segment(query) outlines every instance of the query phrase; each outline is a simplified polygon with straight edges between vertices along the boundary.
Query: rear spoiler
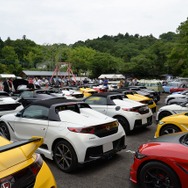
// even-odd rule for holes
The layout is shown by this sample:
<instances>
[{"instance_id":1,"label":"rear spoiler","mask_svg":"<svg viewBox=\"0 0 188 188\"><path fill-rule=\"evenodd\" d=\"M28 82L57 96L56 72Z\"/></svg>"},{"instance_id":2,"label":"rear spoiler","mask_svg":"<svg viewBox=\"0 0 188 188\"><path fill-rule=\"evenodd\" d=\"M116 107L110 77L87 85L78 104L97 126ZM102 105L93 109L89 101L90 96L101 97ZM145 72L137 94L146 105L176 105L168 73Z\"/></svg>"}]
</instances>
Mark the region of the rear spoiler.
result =
<instances>
[{"instance_id":1,"label":"rear spoiler","mask_svg":"<svg viewBox=\"0 0 188 188\"><path fill-rule=\"evenodd\" d=\"M43 142L43 138L41 137L33 137L30 139L19 141L14 142L0 147L0 153L10 150L15 148L20 147L33 142L36 142L36 147L38 148Z\"/></svg>"}]
</instances>

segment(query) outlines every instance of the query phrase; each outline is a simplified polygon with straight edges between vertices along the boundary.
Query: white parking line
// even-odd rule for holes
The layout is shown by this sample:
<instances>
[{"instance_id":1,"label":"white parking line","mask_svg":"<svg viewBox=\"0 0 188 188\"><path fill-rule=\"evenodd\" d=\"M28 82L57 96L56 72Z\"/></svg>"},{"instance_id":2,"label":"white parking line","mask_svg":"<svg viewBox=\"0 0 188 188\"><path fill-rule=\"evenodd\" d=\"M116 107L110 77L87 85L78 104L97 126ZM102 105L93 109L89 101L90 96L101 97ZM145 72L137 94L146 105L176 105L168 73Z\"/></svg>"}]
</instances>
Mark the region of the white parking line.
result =
<instances>
[{"instance_id":1,"label":"white parking line","mask_svg":"<svg viewBox=\"0 0 188 188\"><path fill-rule=\"evenodd\" d=\"M129 150L128 150L125 152L135 154L135 151Z\"/></svg>"}]
</instances>

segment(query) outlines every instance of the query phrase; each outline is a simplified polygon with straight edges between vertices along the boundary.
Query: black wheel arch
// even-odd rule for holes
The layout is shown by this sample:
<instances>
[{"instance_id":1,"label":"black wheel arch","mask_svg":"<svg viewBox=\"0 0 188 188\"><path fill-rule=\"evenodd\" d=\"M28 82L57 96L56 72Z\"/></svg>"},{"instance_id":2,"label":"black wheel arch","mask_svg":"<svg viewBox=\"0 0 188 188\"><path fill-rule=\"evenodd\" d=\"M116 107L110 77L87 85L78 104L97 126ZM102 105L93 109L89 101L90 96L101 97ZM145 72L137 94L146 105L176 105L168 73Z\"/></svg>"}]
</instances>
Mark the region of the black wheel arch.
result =
<instances>
[{"instance_id":1,"label":"black wheel arch","mask_svg":"<svg viewBox=\"0 0 188 188\"><path fill-rule=\"evenodd\" d=\"M123 127L126 133L129 133L130 131L130 124L126 117L120 115L116 115L112 118L118 119L116 120L121 119L126 123L121 123L121 124Z\"/></svg>"}]
</instances>

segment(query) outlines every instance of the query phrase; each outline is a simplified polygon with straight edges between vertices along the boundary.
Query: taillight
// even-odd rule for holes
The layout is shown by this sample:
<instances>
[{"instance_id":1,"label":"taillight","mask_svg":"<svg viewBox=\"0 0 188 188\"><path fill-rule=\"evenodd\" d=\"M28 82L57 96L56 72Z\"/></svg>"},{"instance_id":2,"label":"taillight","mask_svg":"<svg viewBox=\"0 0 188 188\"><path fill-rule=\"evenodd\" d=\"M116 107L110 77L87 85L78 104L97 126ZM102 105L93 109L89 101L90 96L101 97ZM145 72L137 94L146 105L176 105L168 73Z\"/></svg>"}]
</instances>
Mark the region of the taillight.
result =
<instances>
[{"instance_id":1,"label":"taillight","mask_svg":"<svg viewBox=\"0 0 188 188\"><path fill-rule=\"evenodd\" d=\"M15 180L13 176L11 174L10 176L0 179L0 187L11 187L11 185L15 183Z\"/></svg>"},{"instance_id":2,"label":"taillight","mask_svg":"<svg viewBox=\"0 0 188 188\"><path fill-rule=\"evenodd\" d=\"M135 112L139 112L139 110L135 108L122 108L122 110L126 111Z\"/></svg>"},{"instance_id":3,"label":"taillight","mask_svg":"<svg viewBox=\"0 0 188 188\"><path fill-rule=\"evenodd\" d=\"M103 124L95 126L80 128L82 127L68 127L68 130L72 132L79 133L93 134L97 134L99 132L104 131L108 131L112 129L117 128L119 125L120 124L116 121L113 122L104 124Z\"/></svg>"},{"instance_id":4,"label":"taillight","mask_svg":"<svg viewBox=\"0 0 188 188\"><path fill-rule=\"evenodd\" d=\"M95 133L95 127L79 128L72 127L74 128L70 127L68 127L68 130L72 132L78 133L82 133L93 134Z\"/></svg>"},{"instance_id":5,"label":"taillight","mask_svg":"<svg viewBox=\"0 0 188 188\"><path fill-rule=\"evenodd\" d=\"M36 159L34 163L30 166L30 168L34 175L37 175L41 168L43 163L42 157L38 154L36 154Z\"/></svg>"}]
</instances>

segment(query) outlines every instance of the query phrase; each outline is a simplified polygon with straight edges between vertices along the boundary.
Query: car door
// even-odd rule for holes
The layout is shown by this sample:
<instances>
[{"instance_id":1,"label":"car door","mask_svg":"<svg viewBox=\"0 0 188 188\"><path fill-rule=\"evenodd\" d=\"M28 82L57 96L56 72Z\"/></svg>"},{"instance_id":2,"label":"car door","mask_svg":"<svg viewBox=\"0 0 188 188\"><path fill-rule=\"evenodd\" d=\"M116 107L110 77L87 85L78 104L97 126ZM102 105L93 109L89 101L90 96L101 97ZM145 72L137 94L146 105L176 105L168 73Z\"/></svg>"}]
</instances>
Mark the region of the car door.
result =
<instances>
[{"instance_id":1,"label":"car door","mask_svg":"<svg viewBox=\"0 0 188 188\"><path fill-rule=\"evenodd\" d=\"M32 136L40 136L45 137L47 129L48 129L48 117L49 109L46 107L38 105L30 105L24 110L22 114L16 116L14 123L14 128L16 139L26 139L31 137Z\"/></svg>"}]
</instances>

